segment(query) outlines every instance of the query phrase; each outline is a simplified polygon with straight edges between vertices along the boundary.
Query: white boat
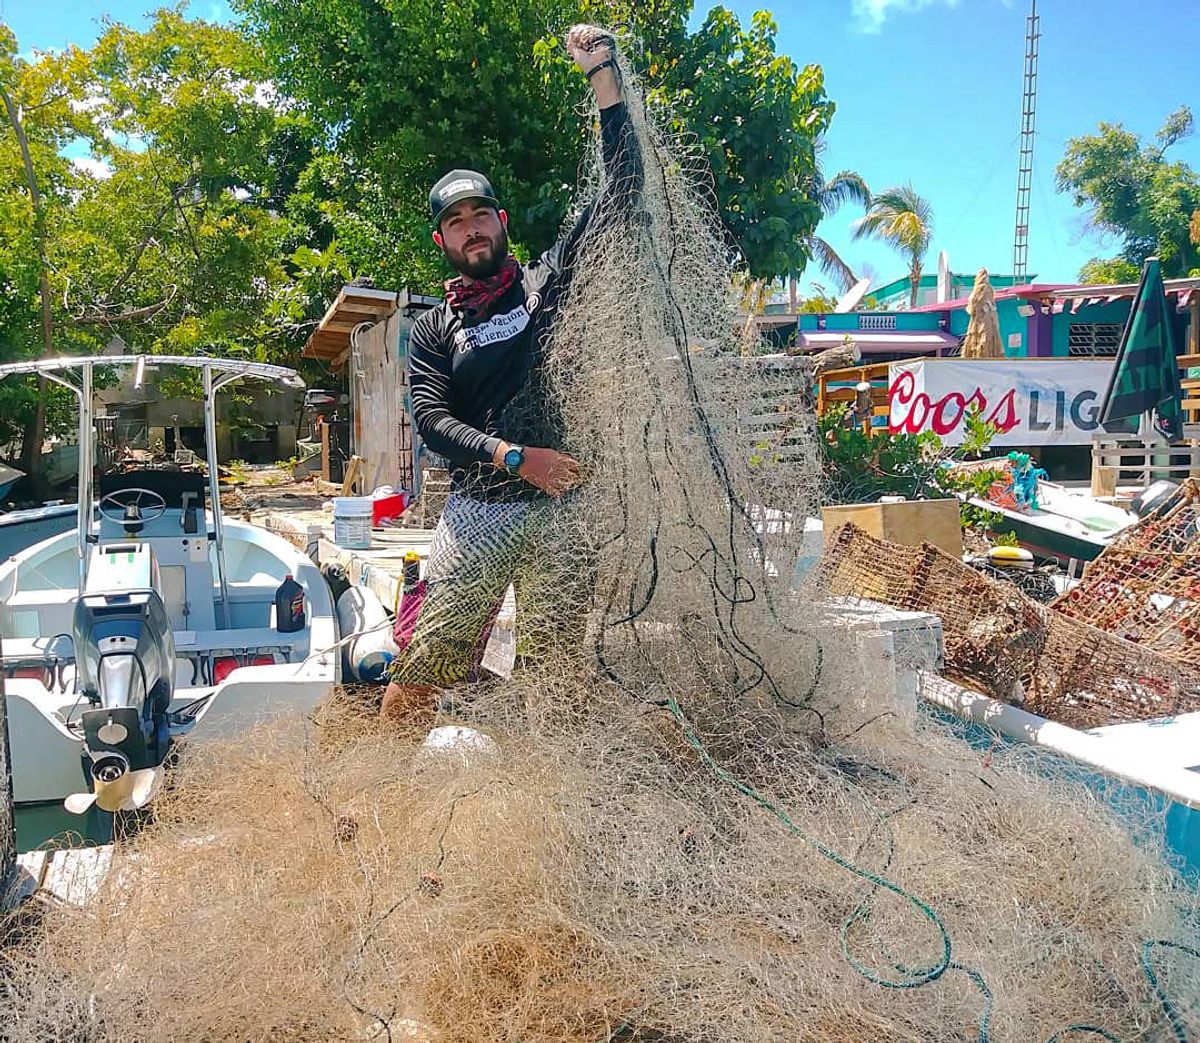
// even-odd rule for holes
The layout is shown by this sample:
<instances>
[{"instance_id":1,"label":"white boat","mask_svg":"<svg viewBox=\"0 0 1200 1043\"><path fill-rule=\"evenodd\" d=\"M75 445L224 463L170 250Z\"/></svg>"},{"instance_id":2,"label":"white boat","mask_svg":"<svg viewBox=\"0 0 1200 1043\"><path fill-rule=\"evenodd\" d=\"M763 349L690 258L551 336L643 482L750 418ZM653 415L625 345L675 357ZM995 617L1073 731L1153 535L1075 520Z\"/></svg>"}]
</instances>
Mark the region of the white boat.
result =
<instances>
[{"instance_id":1,"label":"white boat","mask_svg":"<svg viewBox=\"0 0 1200 1043\"><path fill-rule=\"evenodd\" d=\"M924 677L922 696L931 702L969 721L985 725L1015 740L1039 746L1105 774L1154 791L1190 809L1200 812L1200 712L1082 729L1062 724L962 687L931 673Z\"/></svg>"},{"instance_id":2,"label":"white boat","mask_svg":"<svg viewBox=\"0 0 1200 1043\"><path fill-rule=\"evenodd\" d=\"M0 464L0 498L6 495L17 481L24 476L24 472L4 464Z\"/></svg>"},{"instance_id":3,"label":"white boat","mask_svg":"<svg viewBox=\"0 0 1200 1043\"><path fill-rule=\"evenodd\" d=\"M209 475L147 468L100 476L95 490L90 468L79 474L80 524L20 551L0 567L0 652L4 670L14 795L18 805L63 800L71 811L84 811L94 802L104 811L135 809L151 799L161 782L168 753L179 743L234 737L270 717L305 713L332 689L341 676L336 619L330 593L317 567L290 543L254 525L224 519L220 506L216 463L215 395L222 387L246 377L303 387L298 374L282 367L199 357L150 356L59 359L0 366L0 378L16 373L37 373L74 391L79 403L82 459L92 452L92 367L136 364L138 384L149 367L184 366L202 371ZM274 617L275 593L288 574L303 588L305 619L299 630L283 633Z\"/></svg>"},{"instance_id":4,"label":"white boat","mask_svg":"<svg viewBox=\"0 0 1200 1043\"><path fill-rule=\"evenodd\" d=\"M1123 815L1129 815L1142 826L1157 822L1166 848L1190 881L1200 880L1200 711L1084 729L1064 725L965 688L930 672L923 676L920 693L927 702L1015 742L1028 744L1042 749L1078 766L1074 776Z\"/></svg>"},{"instance_id":5,"label":"white boat","mask_svg":"<svg viewBox=\"0 0 1200 1043\"><path fill-rule=\"evenodd\" d=\"M74 503L45 505L40 507L0 513L0 561L8 558L49 536L69 530L74 530L76 526L77 507Z\"/></svg>"},{"instance_id":6,"label":"white boat","mask_svg":"<svg viewBox=\"0 0 1200 1043\"><path fill-rule=\"evenodd\" d=\"M1001 515L1003 520L996 525L997 531L1014 531L1021 544L1040 557L1058 559L1065 564L1072 559L1085 562L1094 560L1113 539L1138 521L1137 515L1120 507L1100 501L1081 491L1043 480L1038 483L1038 510L1017 511L982 498L972 497L968 502L975 506Z\"/></svg>"}]
</instances>

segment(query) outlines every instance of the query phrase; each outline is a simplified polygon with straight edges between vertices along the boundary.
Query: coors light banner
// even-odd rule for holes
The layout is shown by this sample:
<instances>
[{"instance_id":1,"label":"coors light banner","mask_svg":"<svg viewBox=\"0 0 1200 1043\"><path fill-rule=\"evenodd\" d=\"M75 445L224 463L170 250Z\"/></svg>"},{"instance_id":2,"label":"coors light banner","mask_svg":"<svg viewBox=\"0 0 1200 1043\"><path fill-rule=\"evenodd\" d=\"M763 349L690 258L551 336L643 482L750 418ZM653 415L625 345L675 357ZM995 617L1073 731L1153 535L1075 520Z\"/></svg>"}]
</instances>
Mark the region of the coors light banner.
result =
<instances>
[{"instance_id":1,"label":"coors light banner","mask_svg":"<svg viewBox=\"0 0 1200 1043\"><path fill-rule=\"evenodd\" d=\"M1100 406L1114 363L1112 359L1012 359L989 360L919 359L890 364L889 377L890 429L893 433L935 432L949 445L962 444L964 418L977 404L983 419L995 425L999 432L992 446L1085 445L1098 433L1136 433L1136 419L1103 426L1099 423Z\"/></svg>"}]
</instances>

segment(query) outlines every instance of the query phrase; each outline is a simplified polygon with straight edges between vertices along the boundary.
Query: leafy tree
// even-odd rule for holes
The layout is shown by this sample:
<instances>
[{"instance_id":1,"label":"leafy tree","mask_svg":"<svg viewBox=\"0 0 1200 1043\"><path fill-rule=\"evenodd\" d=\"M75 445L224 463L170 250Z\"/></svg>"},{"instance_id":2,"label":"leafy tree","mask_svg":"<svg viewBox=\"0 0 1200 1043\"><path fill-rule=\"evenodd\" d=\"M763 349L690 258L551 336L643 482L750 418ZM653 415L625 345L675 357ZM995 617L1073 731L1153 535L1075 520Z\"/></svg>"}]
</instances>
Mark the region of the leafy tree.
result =
<instances>
[{"instance_id":1,"label":"leafy tree","mask_svg":"<svg viewBox=\"0 0 1200 1043\"><path fill-rule=\"evenodd\" d=\"M887 243L904 255L909 265L911 287L910 306L916 306L924 258L932 239L932 209L928 201L921 197L910 184L887 189L874 197L865 216L854 223L852 235L854 239L875 238Z\"/></svg>"},{"instance_id":2,"label":"leafy tree","mask_svg":"<svg viewBox=\"0 0 1200 1043\"><path fill-rule=\"evenodd\" d=\"M808 314L825 314L832 313L836 308L838 301L837 297L819 294L804 299L798 306L798 312Z\"/></svg>"},{"instance_id":3,"label":"leafy tree","mask_svg":"<svg viewBox=\"0 0 1200 1043\"><path fill-rule=\"evenodd\" d=\"M257 54L238 30L183 18L180 10L164 9L145 32L109 24L93 49L15 59L16 43L8 32L0 49L0 82L21 120L31 162L20 162L21 144L14 120L0 121L0 274L14 285L13 306L0 308L0 353L5 358L97 351L116 338L134 349L185 354L204 352L292 360L315 310L345 274L307 265L325 217L305 210L297 186L321 153L320 138L308 118L273 99ZM20 425L29 471L39 462L41 404L59 405L60 420L71 415L67 398L9 381L0 386L0 441L10 441ZM83 164L62 158L63 147L84 144L90 151ZM297 292L296 284L310 286L317 270L327 277L320 294ZM31 180L40 186L41 218L29 190Z\"/></svg>"},{"instance_id":4,"label":"leafy tree","mask_svg":"<svg viewBox=\"0 0 1200 1043\"><path fill-rule=\"evenodd\" d=\"M92 50L78 88L93 115L92 153L112 169L112 177L91 182L76 208L76 238L68 244L70 286L63 292L74 307L74 323L118 330L127 344L184 354L202 348L261 356L290 356L295 343L273 344L260 323L275 294L289 290L296 249L309 246L314 230L302 220L289 219L288 207L297 183L321 149L315 129L304 117L274 103L258 54L237 30L184 18L179 10L160 10L147 32L111 25Z\"/></svg>"},{"instance_id":5,"label":"leafy tree","mask_svg":"<svg viewBox=\"0 0 1200 1043\"><path fill-rule=\"evenodd\" d=\"M1105 259L1093 258L1082 267L1079 277L1081 283L1095 285L1110 285L1137 282L1140 277L1140 269L1134 264L1122 257Z\"/></svg>"},{"instance_id":6,"label":"leafy tree","mask_svg":"<svg viewBox=\"0 0 1200 1043\"><path fill-rule=\"evenodd\" d=\"M871 192L861 175L853 171L841 171L832 178L825 181L818 167L815 198L823 219L831 217L846 203L857 203L865 209L870 207L872 199ZM849 290L859 278L831 245L814 230L808 237L807 250L823 274L830 278L843 293Z\"/></svg>"},{"instance_id":7,"label":"leafy tree","mask_svg":"<svg viewBox=\"0 0 1200 1043\"><path fill-rule=\"evenodd\" d=\"M352 239L360 274L376 277L398 266L411 286L415 270L423 290L434 287L440 259L429 237L427 194L429 186L450 166L484 169L500 188L510 215L512 240L534 251L547 246L566 208L564 186L573 167L579 133L567 98L546 99L542 77L532 62L534 43L562 18L563 0L449 0L240 0L251 31L271 63L272 80L321 125L336 153L305 181L310 205L323 214L334 237Z\"/></svg>"},{"instance_id":8,"label":"leafy tree","mask_svg":"<svg viewBox=\"0 0 1200 1043\"><path fill-rule=\"evenodd\" d=\"M628 27L650 105L671 113L676 129L694 134L706 153L732 247L755 278L782 276L807 261L806 238L820 215L815 199L803 190L814 170L813 143L832 117L819 66L800 68L774 50L775 25L767 13L756 14L747 30L724 8L715 8L696 32L687 29L691 0L255 0L238 0L281 88L322 123L354 178L336 175L348 192L325 205L339 237L353 211L359 223L351 230L376 251L370 276L387 269L407 284L428 290L442 261L428 237L426 198L427 187L450 166L484 169L498 186L511 217L510 234L519 251L536 253L551 243L569 208L587 130L579 111L587 87L571 66L559 37L568 25L581 20Z\"/></svg>"},{"instance_id":9,"label":"leafy tree","mask_svg":"<svg viewBox=\"0 0 1200 1043\"><path fill-rule=\"evenodd\" d=\"M58 69L19 58L16 37L0 23L0 288L0 362L53 354L56 348L53 276L55 265L54 246L71 203L74 181L70 165L59 152L74 135L77 116L59 82ZM48 405L62 407L62 393L51 393L44 379L0 383L0 445L22 439L21 464L26 471L34 471L39 461ZM73 56L69 53L58 65L68 64Z\"/></svg>"},{"instance_id":10,"label":"leafy tree","mask_svg":"<svg viewBox=\"0 0 1200 1043\"><path fill-rule=\"evenodd\" d=\"M1139 272L1146 257L1159 256L1165 277L1200 274L1200 236L1192 235L1191 223L1200 206L1200 176L1186 163L1169 161L1166 153L1175 143L1192 132L1195 124L1191 110L1184 105L1169 116L1151 144L1117 123L1100 123L1097 134L1071 138L1056 171L1057 189L1071 193L1075 206L1088 207L1094 228L1119 237L1122 243L1120 258ZM1081 277L1087 280L1102 271L1096 258L1086 266Z\"/></svg>"}]
</instances>

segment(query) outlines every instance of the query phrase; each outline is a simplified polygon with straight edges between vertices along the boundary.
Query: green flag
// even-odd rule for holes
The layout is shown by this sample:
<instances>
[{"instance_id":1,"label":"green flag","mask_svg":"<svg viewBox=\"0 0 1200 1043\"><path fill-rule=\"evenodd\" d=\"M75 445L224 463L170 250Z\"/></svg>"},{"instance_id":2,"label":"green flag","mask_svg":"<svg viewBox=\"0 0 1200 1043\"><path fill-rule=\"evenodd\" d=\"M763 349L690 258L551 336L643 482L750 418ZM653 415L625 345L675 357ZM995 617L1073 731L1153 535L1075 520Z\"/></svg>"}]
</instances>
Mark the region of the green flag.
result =
<instances>
[{"instance_id":1,"label":"green flag","mask_svg":"<svg viewBox=\"0 0 1200 1043\"><path fill-rule=\"evenodd\" d=\"M1112 376L1103 401L1100 417L1102 424L1154 411L1154 426L1163 435L1174 440L1182 437L1181 393L1171 312L1166 296L1158 258L1149 258L1146 262L1130 315L1125 326Z\"/></svg>"}]
</instances>

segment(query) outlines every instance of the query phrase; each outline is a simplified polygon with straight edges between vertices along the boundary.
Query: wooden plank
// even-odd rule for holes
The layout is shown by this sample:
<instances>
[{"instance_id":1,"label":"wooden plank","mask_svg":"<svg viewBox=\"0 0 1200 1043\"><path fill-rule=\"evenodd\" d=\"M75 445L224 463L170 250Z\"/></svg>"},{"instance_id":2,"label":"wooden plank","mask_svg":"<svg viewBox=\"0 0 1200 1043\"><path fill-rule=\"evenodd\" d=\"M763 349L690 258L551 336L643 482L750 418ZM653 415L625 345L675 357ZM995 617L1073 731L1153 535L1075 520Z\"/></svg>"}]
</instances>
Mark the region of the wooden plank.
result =
<instances>
[{"instance_id":1,"label":"wooden plank","mask_svg":"<svg viewBox=\"0 0 1200 1043\"><path fill-rule=\"evenodd\" d=\"M352 495L355 483L358 478L363 466L364 462L363 458L357 455L352 455L342 483L340 495L344 497Z\"/></svg>"},{"instance_id":2,"label":"wooden plank","mask_svg":"<svg viewBox=\"0 0 1200 1043\"><path fill-rule=\"evenodd\" d=\"M382 303L377 304L368 302L356 301L352 303L342 303L337 309L336 315L321 328L326 329L336 328L336 323L350 321L368 321L381 317L386 317L396 310L394 304Z\"/></svg>"},{"instance_id":3,"label":"wooden plank","mask_svg":"<svg viewBox=\"0 0 1200 1043\"><path fill-rule=\"evenodd\" d=\"M1200 353L1188 353L1186 354L1181 354L1177 356L1177 362L1181 368L1200 367Z\"/></svg>"},{"instance_id":4,"label":"wooden plank","mask_svg":"<svg viewBox=\"0 0 1200 1043\"><path fill-rule=\"evenodd\" d=\"M344 319L339 319L330 323L321 331L325 334L350 334L364 323L373 324L378 321L379 316L374 314L369 316L361 317L357 316Z\"/></svg>"},{"instance_id":5,"label":"wooden plank","mask_svg":"<svg viewBox=\"0 0 1200 1043\"><path fill-rule=\"evenodd\" d=\"M48 863L40 888L65 904L84 905L94 897L104 882L112 865L113 849L111 845L74 849L60 849L49 853Z\"/></svg>"},{"instance_id":6,"label":"wooden plank","mask_svg":"<svg viewBox=\"0 0 1200 1043\"><path fill-rule=\"evenodd\" d=\"M826 402L855 401L857 398L857 391L853 388L839 388L826 391L825 398Z\"/></svg>"},{"instance_id":7,"label":"wooden plank","mask_svg":"<svg viewBox=\"0 0 1200 1043\"><path fill-rule=\"evenodd\" d=\"M1093 463L1091 482L1091 496L1096 497L1110 497L1115 496L1118 479L1119 468L1099 465L1094 458Z\"/></svg>"}]
</instances>

